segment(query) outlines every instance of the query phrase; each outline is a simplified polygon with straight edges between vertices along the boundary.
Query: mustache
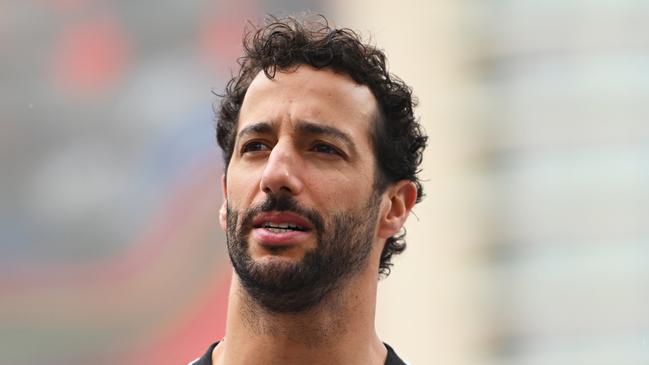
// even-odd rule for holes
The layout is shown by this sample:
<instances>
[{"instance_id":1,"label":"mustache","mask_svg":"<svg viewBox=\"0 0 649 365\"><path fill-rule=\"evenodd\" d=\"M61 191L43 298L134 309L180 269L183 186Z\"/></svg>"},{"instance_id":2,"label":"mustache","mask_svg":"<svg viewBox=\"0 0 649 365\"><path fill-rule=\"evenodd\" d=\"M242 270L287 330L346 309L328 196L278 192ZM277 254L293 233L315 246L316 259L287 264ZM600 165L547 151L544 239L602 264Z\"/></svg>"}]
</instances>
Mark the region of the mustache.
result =
<instances>
[{"instance_id":1,"label":"mustache","mask_svg":"<svg viewBox=\"0 0 649 365\"><path fill-rule=\"evenodd\" d=\"M321 215L316 210L303 206L291 196L283 193L279 194L273 193L268 193L265 200L252 206L243 212L240 229L243 233L247 234L252 228L252 222L257 215L263 212L269 212L273 211L284 212L291 212L304 217L312 223L317 233L323 232L324 228L324 221Z\"/></svg>"}]
</instances>

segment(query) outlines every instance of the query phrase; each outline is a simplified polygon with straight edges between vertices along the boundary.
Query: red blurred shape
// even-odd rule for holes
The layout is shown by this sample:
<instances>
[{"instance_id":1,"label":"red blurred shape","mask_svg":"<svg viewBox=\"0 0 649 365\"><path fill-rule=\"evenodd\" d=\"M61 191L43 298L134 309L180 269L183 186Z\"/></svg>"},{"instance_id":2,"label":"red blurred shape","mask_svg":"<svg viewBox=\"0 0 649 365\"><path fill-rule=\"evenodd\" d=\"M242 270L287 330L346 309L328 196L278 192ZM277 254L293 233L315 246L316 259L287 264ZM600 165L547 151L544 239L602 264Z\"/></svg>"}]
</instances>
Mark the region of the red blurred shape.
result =
<instances>
[{"instance_id":1,"label":"red blurred shape","mask_svg":"<svg viewBox=\"0 0 649 365\"><path fill-rule=\"evenodd\" d=\"M110 363L126 365L146 364L167 365L186 364L198 357L202 356L212 342L222 339L225 333L225 320L231 274L231 270L229 266L224 270L217 270L212 281L214 285L205 292L193 304L194 308L174 325L162 334L142 345L132 352L110 360Z\"/></svg>"},{"instance_id":2,"label":"red blurred shape","mask_svg":"<svg viewBox=\"0 0 649 365\"><path fill-rule=\"evenodd\" d=\"M114 21L103 18L76 25L63 33L59 46L55 51L53 63L56 81L61 87L82 93L103 91L112 84L123 71L127 58L127 43Z\"/></svg>"},{"instance_id":3,"label":"red blurred shape","mask_svg":"<svg viewBox=\"0 0 649 365\"><path fill-rule=\"evenodd\" d=\"M214 10L205 12L208 14L199 31L198 40L200 53L205 62L210 66L222 72L222 66L233 64L241 54L242 50L242 36L244 27L252 14L258 13L257 8L257 4L250 1L244 1L237 3L219 4Z\"/></svg>"}]
</instances>

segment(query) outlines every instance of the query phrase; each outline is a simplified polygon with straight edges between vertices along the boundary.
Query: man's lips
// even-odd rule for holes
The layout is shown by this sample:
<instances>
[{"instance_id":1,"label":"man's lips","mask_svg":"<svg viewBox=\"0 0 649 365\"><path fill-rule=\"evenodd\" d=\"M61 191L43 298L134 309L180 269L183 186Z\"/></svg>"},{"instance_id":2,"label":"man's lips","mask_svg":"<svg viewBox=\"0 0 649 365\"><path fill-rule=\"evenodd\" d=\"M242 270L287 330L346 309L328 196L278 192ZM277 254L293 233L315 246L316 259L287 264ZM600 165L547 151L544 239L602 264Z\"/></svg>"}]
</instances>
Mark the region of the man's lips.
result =
<instances>
[{"instance_id":1,"label":"man's lips","mask_svg":"<svg viewBox=\"0 0 649 365\"><path fill-rule=\"evenodd\" d=\"M313 229L313 226L308 219L305 218L298 214L291 212L276 211L272 212L264 212L257 215L252 222L253 228L268 228L270 227L295 229L301 231L309 231Z\"/></svg>"},{"instance_id":2,"label":"man's lips","mask_svg":"<svg viewBox=\"0 0 649 365\"><path fill-rule=\"evenodd\" d=\"M289 245L297 243L307 238L314 227L309 220L295 213L289 212L276 212L266 212L258 214L253 220L252 224L253 228L253 236L263 245Z\"/></svg>"}]
</instances>

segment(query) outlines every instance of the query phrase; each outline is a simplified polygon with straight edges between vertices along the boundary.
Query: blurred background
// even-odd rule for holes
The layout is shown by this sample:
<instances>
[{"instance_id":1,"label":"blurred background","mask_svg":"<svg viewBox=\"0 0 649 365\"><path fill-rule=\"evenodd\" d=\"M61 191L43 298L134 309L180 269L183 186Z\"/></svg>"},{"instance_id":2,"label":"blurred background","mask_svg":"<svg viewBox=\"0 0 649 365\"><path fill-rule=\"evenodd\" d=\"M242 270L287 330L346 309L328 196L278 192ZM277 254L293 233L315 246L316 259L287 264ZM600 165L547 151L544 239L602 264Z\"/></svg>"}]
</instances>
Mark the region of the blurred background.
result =
<instances>
[{"instance_id":1,"label":"blurred background","mask_svg":"<svg viewBox=\"0 0 649 365\"><path fill-rule=\"evenodd\" d=\"M212 105L235 66L245 20L260 21L265 13L286 14L309 9L327 15L334 25L354 28L386 50L392 71L412 85L421 105L417 111L431 139L422 170L427 195L408 222L409 249L396 259L392 275L379 283L377 325L380 336L411 364L488 365L649 364L649 3L641 0L610 1L450 0L362 1L208 1L2 0L0 10L0 364L184 364L203 353L209 344L222 336L230 269L218 223L222 161L213 136Z\"/></svg>"}]
</instances>

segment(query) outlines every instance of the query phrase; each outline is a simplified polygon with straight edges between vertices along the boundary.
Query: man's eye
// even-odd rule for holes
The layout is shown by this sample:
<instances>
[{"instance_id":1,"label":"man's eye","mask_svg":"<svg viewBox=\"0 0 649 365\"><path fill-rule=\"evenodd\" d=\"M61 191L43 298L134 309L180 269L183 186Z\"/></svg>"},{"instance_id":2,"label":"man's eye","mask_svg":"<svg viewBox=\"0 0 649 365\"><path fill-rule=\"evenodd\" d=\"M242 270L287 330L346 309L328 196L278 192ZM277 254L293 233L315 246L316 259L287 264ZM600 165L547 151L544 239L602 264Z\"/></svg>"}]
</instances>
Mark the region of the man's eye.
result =
<instances>
[{"instance_id":1,"label":"man's eye","mask_svg":"<svg viewBox=\"0 0 649 365\"><path fill-rule=\"evenodd\" d=\"M271 149L264 143L259 141L258 141L252 141L247 143L242 147L241 152L242 153L253 152L266 151Z\"/></svg>"},{"instance_id":2,"label":"man's eye","mask_svg":"<svg viewBox=\"0 0 649 365\"><path fill-rule=\"evenodd\" d=\"M321 143L315 144L312 148L314 152L322 153L326 154L341 155L341 152L336 148L330 145Z\"/></svg>"}]
</instances>

